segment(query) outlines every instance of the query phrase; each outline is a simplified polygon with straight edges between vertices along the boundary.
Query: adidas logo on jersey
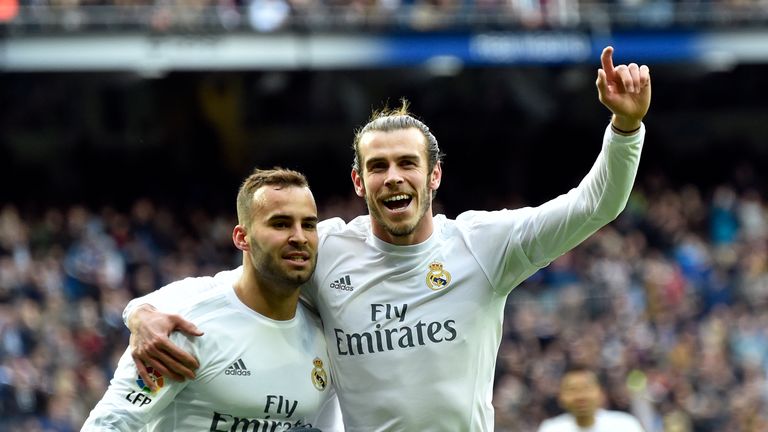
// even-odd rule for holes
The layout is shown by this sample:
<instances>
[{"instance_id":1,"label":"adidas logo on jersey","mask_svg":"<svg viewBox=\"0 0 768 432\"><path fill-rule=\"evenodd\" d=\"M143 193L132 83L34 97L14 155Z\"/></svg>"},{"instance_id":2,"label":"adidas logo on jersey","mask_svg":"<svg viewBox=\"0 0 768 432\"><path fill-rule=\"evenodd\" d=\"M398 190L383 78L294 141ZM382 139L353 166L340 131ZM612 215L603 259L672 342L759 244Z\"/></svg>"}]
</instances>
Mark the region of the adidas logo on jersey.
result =
<instances>
[{"instance_id":1,"label":"adidas logo on jersey","mask_svg":"<svg viewBox=\"0 0 768 432\"><path fill-rule=\"evenodd\" d=\"M346 291L353 291L354 289L351 283L350 276L346 274L345 276L337 280L330 283L330 287L336 289Z\"/></svg>"},{"instance_id":2,"label":"adidas logo on jersey","mask_svg":"<svg viewBox=\"0 0 768 432\"><path fill-rule=\"evenodd\" d=\"M225 370L225 375L246 376L250 376L251 372L247 369L242 359L239 359L236 361Z\"/></svg>"}]
</instances>

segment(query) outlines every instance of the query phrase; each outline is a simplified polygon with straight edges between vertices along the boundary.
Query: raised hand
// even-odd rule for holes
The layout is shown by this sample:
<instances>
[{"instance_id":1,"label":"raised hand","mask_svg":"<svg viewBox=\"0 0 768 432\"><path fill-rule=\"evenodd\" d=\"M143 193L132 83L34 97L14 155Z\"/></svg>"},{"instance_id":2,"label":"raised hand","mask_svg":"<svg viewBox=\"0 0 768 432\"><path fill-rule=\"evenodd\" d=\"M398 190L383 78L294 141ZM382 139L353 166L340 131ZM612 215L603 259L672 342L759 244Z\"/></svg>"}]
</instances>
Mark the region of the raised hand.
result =
<instances>
[{"instance_id":1,"label":"raised hand","mask_svg":"<svg viewBox=\"0 0 768 432\"><path fill-rule=\"evenodd\" d=\"M192 336L200 336L204 334L196 328L193 324L177 315L161 313L148 305L141 305L131 315L128 321L128 326L131 331L130 342L131 353L139 374L146 384L154 391L156 387L146 367L152 367L155 371L163 376L179 381L187 378L191 379L195 377L195 371L199 366L197 360L191 355L180 349L170 340L169 336L172 332L177 330Z\"/></svg>"},{"instance_id":2,"label":"raised hand","mask_svg":"<svg viewBox=\"0 0 768 432\"><path fill-rule=\"evenodd\" d=\"M651 85L649 68L645 65L639 66L634 62L627 65L622 64L614 67L612 58L613 52L613 47L609 46L603 50L601 57L601 67L598 71L596 83L599 95L599 99L614 115L612 121L614 127L624 131L631 131L639 128L642 120L647 113L650 105L651 91Z\"/></svg>"}]
</instances>

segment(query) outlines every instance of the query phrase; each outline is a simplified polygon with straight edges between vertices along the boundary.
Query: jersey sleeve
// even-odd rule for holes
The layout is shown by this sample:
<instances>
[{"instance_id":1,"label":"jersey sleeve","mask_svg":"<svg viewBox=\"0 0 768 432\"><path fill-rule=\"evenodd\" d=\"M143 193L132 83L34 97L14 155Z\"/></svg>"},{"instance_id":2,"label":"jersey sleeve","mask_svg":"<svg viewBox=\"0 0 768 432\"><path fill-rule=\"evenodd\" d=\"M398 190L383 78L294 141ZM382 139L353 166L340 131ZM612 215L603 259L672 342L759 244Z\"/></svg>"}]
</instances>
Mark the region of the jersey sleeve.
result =
<instances>
[{"instance_id":1,"label":"jersey sleeve","mask_svg":"<svg viewBox=\"0 0 768 432\"><path fill-rule=\"evenodd\" d=\"M150 392L139 375L129 351L127 349L120 359L114 376L101 400L97 404L90 413L80 432L116 431L125 432L132 432L139 431L158 416L175 398L178 393L187 385L189 381L178 382L164 377L152 371L149 371L159 388L154 392ZM185 350L194 350L191 343L185 343L179 338L173 342L183 345Z\"/></svg>"},{"instance_id":2,"label":"jersey sleeve","mask_svg":"<svg viewBox=\"0 0 768 432\"><path fill-rule=\"evenodd\" d=\"M199 294L203 293L220 283L234 282L238 278L242 271L242 266L233 270L223 271L218 273L212 277L192 277L170 283L150 293L132 300L126 305L122 315L123 320L126 325L131 314L138 306L145 304L149 304L157 309L167 313L175 313L187 306L187 300L192 300Z\"/></svg>"},{"instance_id":3,"label":"jersey sleeve","mask_svg":"<svg viewBox=\"0 0 768 432\"><path fill-rule=\"evenodd\" d=\"M605 132L602 149L591 169L576 188L537 207L491 212L465 212L456 219L466 226L468 239L477 259L485 269L489 279L497 291L507 293L538 269L546 266L555 259L579 244L602 227L615 219L624 208L628 199L636 176L646 128L642 126L638 134L631 136L624 136L613 133L609 126Z\"/></svg>"}]
</instances>

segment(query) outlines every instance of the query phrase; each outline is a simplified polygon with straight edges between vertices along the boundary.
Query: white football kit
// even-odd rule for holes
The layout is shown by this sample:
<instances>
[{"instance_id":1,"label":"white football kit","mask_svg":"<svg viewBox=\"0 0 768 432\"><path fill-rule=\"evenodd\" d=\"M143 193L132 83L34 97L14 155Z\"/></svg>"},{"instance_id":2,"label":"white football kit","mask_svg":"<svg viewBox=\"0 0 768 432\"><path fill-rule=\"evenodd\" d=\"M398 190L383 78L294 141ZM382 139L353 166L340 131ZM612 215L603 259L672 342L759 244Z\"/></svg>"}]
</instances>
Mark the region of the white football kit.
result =
<instances>
[{"instance_id":1,"label":"white football kit","mask_svg":"<svg viewBox=\"0 0 768 432\"><path fill-rule=\"evenodd\" d=\"M319 318L300 304L293 319L285 321L272 320L250 309L239 300L230 282L220 284L213 278L189 278L171 285L185 293L184 307L179 311L184 318L196 324L205 334L200 337L187 337L180 333L172 334L173 341L196 357L200 363L196 379L178 382L153 372L153 378L161 387L152 393L140 377L128 350L122 356L106 394L92 411L82 431L236 431L241 432L283 431L293 426L308 426L321 427L323 431L343 431L334 404L338 404L332 384L330 364Z\"/></svg>"},{"instance_id":2,"label":"white football kit","mask_svg":"<svg viewBox=\"0 0 768 432\"><path fill-rule=\"evenodd\" d=\"M597 410L594 426L583 428L579 427L571 414L565 413L555 417L545 420L540 426L537 432L645 432L639 421L631 415L625 412L604 410Z\"/></svg>"},{"instance_id":3,"label":"white football kit","mask_svg":"<svg viewBox=\"0 0 768 432\"><path fill-rule=\"evenodd\" d=\"M348 432L399 431L407 432L424 431L494 431L494 412L491 404L496 355L501 341L503 313L508 294L518 284L614 219L624 209L637 171L645 130L643 125L638 134L626 137L606 130L602 150L593 167L577 188L536 208L526 208L488 212L468 211L451 220L436 214L433 235L420 245L395 246L373 236L369 216L359 216L348 224L337 218L319 223L320 243L317 268L311 281L303 287L303 294L315 305L322 318L345 427ZM164 289L132 301L126 309L125 317L139 304L149 303L168 311L185 294ZM238 276L238 269L217 275L224 280Z\"/></svg>"}]
</instances>

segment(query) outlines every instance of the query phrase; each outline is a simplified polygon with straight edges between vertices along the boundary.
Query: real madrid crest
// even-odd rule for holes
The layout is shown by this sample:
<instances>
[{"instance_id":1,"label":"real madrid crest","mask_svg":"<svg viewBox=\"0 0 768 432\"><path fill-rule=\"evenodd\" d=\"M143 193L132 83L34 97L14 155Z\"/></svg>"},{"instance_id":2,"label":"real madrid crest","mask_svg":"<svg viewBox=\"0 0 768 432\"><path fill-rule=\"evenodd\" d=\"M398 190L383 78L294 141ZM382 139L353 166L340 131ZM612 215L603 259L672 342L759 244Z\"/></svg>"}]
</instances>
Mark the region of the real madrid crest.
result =
<instances>
[{"instance_id":1,"label":"real madrid crest","mask_svg":"<svg viewBox=\"0 0 768 432\"><path fill-rule=\"evenodd\" d=\"M449 284L451 280L451 276L448 271L443 269L443 264L435 261L429 265L429 271L426 277L426 283L429 288L436 291L445 288Z\"/></svg>"},{"instance_id":2,"label":"real madrid crest","mask_svg":"<svg viewBox=\"0 0 768 432\"><path fill-rule=\"evenodd\" d=\"M328 383L327 376L326 372L323 367L323 361L319 358L316 357L313 361L314 368L311 373L311 378L312 382L316 389L323 391L327 387Z\"/></svg>"}]
</instances>

